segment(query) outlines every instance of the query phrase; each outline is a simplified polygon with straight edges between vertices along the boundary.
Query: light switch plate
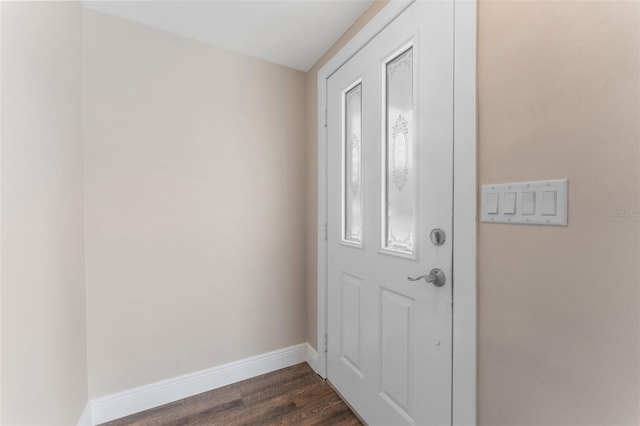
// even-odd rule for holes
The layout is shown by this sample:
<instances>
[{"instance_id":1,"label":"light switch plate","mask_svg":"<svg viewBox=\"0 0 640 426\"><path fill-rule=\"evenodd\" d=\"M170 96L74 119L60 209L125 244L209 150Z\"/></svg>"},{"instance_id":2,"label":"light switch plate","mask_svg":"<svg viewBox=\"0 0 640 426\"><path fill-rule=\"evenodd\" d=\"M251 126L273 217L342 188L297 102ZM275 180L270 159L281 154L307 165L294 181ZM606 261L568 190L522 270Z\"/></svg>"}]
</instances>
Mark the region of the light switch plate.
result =
<instances>
[{"instance_id":1,"label":"light switch plate","mask_svg":"<svg viewBox=\"0 0 640 426\"><path fill-rule=\"evenodd\" d=\"M568 179L559 179L557 180L549 180L486 185L482 186L481 222L498 223L568 226ZM493 194L497 194L497 203L499 207L496 213L491 213L494 209L496 199ZM511 208L515 196L515 210Z\"/></svg>"}]
</instances>

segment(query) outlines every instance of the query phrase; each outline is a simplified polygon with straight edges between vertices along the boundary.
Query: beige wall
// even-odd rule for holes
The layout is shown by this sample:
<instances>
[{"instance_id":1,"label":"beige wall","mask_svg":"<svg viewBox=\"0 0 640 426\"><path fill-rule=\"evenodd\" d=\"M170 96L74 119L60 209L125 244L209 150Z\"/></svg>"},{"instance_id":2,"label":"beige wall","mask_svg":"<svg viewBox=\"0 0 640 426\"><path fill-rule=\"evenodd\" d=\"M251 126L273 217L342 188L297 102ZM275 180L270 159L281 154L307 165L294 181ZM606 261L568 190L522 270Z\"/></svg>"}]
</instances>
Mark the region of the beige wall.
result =
<instances>
[{"instance_id":1,"label":"beige wall","mask_svg":"<svg viewBox=\"0 0 640 426\"><path fill-rule=\"evenodd\" d=\"M480 224L479 231L479 420L481 425L640 425L640 59L640 2L511 2L481 1L479 9L479 184L551 178L569 178L569 227L563 228ZM635 217L608 217L607 210L634 210Z\"/></svg>"},{"instance_id":2,"label":"beige wall","mask_svg":"<svg viewBox=\"0 0 640 426\"><path fill-rule=\"evenodd\" d=\"M640 2L544 2L480 1L479 16L479 184L564 177L570 179L569 224L566 228L480 224L478 257L479 291L479 425L638 425L640 419ZM307 335L310 343L316 343L316 83L315 66L307 76L307 266ZM619 210L632 210L632 217L611 217Z\"/></svg>"},{"instance_id":3,"label":"beige wall","mask_svg":"<svg viewBox=\"0 0 640 426\"><path fill-rule=\"evenodd\" d=\"M310 345L317 349L317 198L317 72L387 4L389 0L375 0L371 6L356 21L313 66L306 74L305 85L305 130L306 176L306 255L306 336Z\"/></svg>"},{"instance_id":4,"label":"beige wall","mask_svg":"<svg viewBox=\"0 0 640 426\"><path fill-rule=\"evenodd\" d=\"M94 398L306 341L305 334L304 73L244 56L85 9L83 54L86 158L86 194L89 396Z\"/></svg>"},{"instance_id":5,"label":"beige wall","mask_svg":"<svg viewBox=\"0 0 640 426\"><path fill-rule=\"evenodd\" d=\"M85 297L83 225L83 173L81 63L81 7L79 3L50 4L2 2L1 83L1 138L2 250L0 262L2 286L1 325L2 413L1 423L8 425L76 425L87 400Z\"/></svg>"}]
</instances>

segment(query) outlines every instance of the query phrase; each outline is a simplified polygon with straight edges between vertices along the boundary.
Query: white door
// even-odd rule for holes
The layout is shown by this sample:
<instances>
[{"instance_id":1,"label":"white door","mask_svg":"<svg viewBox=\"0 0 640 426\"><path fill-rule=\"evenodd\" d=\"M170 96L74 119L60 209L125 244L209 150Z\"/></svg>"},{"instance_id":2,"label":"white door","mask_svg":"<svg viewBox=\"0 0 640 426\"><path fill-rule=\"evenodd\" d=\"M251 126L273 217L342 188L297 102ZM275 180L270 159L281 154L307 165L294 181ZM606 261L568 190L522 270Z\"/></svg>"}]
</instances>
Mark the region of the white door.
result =
<instances>
[{"instance_id":1,"label":"white door","mask_svg":"<svg viewBox=\"0 0 640 426\"><path fill-rule=\"evenodd\" d=\"M453 77L453 1L418 1L412 5L328 79L328 379L369 425L443 425L451 423L452 330L452 278ZM408 279L430 274L433 268L440 269L446 280L441 287L422 279L413 282ZM432 240L430 234L433 229L443 230Z\"/></svg>"}]
</instances>

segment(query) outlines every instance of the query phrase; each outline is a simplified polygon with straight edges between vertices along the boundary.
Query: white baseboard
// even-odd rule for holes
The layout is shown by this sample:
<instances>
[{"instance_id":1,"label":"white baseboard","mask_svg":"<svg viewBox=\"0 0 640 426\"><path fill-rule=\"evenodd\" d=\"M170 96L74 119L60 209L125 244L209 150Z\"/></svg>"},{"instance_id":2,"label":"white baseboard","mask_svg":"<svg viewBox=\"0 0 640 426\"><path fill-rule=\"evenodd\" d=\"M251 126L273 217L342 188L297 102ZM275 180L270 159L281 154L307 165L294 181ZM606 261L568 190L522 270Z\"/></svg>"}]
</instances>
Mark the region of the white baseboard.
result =
<instances>
[{"instance_id":1,"label":"white baseboard","mask_svg":"<svg viewBox=\"0 0 640 426\"><path fill-rule=\"evenodd\" d=\"M308 343L306 343L306 360L307 362L314 371L314 372L318 373L317 367L318 359L318 354L316 350Z\"/></svg>"},{"instance_id":2,"label":"white baseboard","mask_svg":"<svg viewBox=\"0 0 640 426\"><path fill-rule=\"evenodd\" d=\"M77 426L93 426L92 416L91 403L87 402L79 420L77 424Z\"/></svg>"},{"instance_id":3,"label":"white baseboard","mask_svg":"<svg viewBox=\"0 0 640 426\"><path fill-rule=\"evenodd\" d=\"M306 343L296 345L208 369L184 375L99 398L91 401L91 410L90 417L95 425L123 417L181 399L290 366L303 362L308 361L309 347Z\"/></svg>"}]
</instances>

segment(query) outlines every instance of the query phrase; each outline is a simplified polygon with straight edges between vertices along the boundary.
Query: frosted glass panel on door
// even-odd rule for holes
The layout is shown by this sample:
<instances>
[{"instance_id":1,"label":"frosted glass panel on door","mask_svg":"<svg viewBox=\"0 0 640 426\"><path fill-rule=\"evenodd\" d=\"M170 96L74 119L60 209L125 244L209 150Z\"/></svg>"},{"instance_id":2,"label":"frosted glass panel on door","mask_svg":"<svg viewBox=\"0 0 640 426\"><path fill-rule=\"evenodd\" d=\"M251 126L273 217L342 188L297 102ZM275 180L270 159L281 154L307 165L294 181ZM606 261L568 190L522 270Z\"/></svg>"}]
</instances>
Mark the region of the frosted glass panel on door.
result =
<instances>
[{"instance_id":1,"label":"frosted glass panel on door","mask_svg":"<svg viewBox=\"0 0 640 426\"><path fill-rule=\"evenodd\" d=\"M385 179L384 198L385 208L384 223L385 237L384 244L385 248L411 254L414 250L415 226L415 204L416 174L414 156L413 115L413 48L409 48L386 64L386 120Z\"/></svg>"},{"instance_id":2,"label":"frosted glass panel on door","mask_svg":"<svg viewBox=\"0 0 640 426\"><path fill-rule=\"evenodd\" d=\"M343 143L344 151L343 156L344 160L343 165L343 203L344 207L343 224L343 240L352 243L361 244L363 234L362 169L362 86L361 82L345 93L344 106L344 139Z\"/></svg>"}]
</instances>

